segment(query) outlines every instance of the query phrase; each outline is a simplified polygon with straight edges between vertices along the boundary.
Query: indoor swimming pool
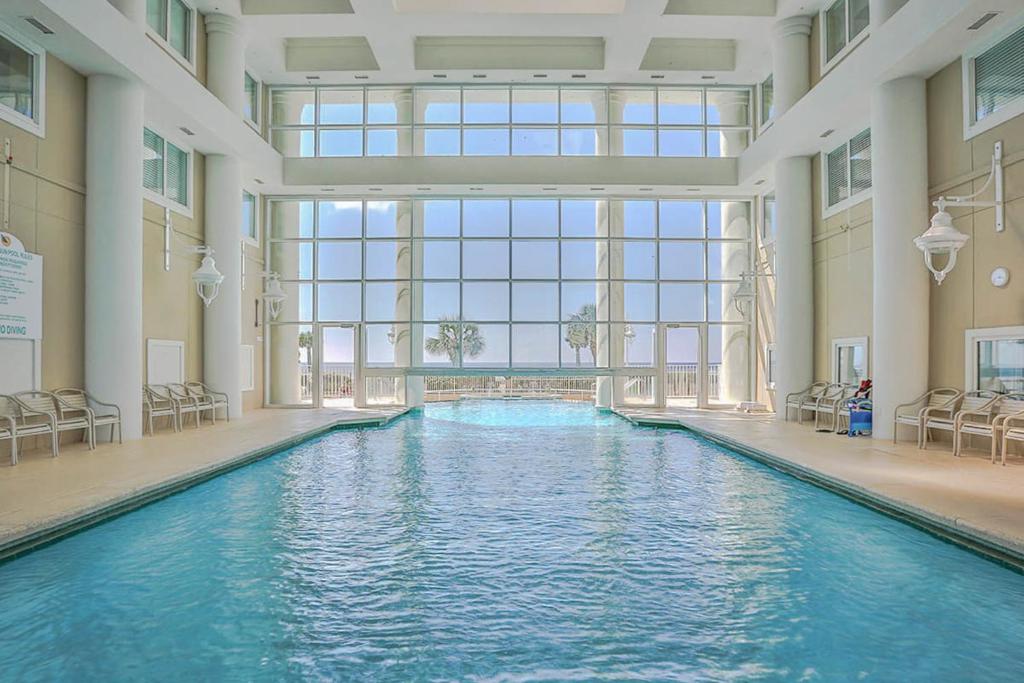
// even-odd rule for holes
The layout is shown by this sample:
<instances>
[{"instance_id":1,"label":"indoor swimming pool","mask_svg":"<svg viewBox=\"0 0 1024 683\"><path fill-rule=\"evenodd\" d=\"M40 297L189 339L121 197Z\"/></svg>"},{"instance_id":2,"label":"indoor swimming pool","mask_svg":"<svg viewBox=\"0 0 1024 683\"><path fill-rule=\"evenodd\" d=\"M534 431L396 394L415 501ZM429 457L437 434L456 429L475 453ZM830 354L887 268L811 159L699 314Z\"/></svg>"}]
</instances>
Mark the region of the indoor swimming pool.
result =
<instances>
[{"instance_id":1,"label":"indoor swimming pool","mask_svg":"<svg viewBox=\"0 0 1024 683\"><path fill-rule=\"evenodd\" d=\"M538 401L465 401L430 405L383 428L336 431L0 565L0 681L239 680L771 680L1019 681L1024 627L1024 576L878 513L681 431L640 428L588 405Z\"/></svg>"}]
</instances>

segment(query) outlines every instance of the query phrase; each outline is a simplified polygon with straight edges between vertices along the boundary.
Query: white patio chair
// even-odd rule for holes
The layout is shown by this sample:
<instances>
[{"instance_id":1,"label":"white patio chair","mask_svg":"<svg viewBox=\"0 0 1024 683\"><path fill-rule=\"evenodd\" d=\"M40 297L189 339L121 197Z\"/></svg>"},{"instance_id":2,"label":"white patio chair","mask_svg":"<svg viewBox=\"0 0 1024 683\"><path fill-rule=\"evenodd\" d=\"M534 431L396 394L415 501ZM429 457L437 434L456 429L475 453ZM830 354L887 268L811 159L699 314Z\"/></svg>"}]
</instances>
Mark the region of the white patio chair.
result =
<instances>
[{"instance_id":1,"label":"white patio chair","mask_svg":"<svg viewBox=\"0 0 1024 683\"><path fill-rule=\"evenodd\" d=\"M230 422L228 396L226 393L215 391L201 381L190 381L185 383L186 387L192 395L198 397L202 402L207 402L213 406L214 410L212 414L215 423L217 409L223 409L225 420Z\"/></svg>"},{"instance_id":2,"label":"white patio chair","mask_svg":"<svg viewBox=\"0 0 1024 683\"><path fill-rule=\"evenodd\" d=\"M201 406L197 398L190 395L184 385L179 383L169 383L165 385L177 406L179 422L183 429L186 416L191 414L195 416L195 427L199 429L201 414L205 408Z\"/></svg>"},{"instance_id":3,"label":"white patio chair","mask_svg":"<svg viewBox=\"0 0 1024 683\"><path fill-rule=\"evenodd\" d=\"M994 464L1002 437L1003 423L1008 417L1020 412L1024 412L1024 394L1000 394L983 407L977 410L960 410L957 414L955 422L956 426L954 448L954 455L960 456L964 446L964 437L977 436L990 439L990 459Z\"/></svg>"},{"instance_id":4,"label":"white patio chair","mask_svg":"<svg viewBox=\"0 0 1024 683\"><path fill-rule=\"evenodd\" d=\"M1020 442L1024 442L1024 412L1020 412L1015 414L1006 416L1003 422L1001 453L1001 464L1005 467L1009 445L1011 441Z\"/></svg>"},{"instance_id":5,"label":"white patio chair","mask_svg":"<svg viewBox=\"0 0 1024 683\"><path fill-rule=\"evenodd\" d=\"M113 442L114 431L116 426L119 443L123 443L122 424L121 412L119 406L101 401L82 389L74 388L63 388L52 392L71 408L62 411L79 411L87 408L92 410L94 430L99 427L110 427L110 442Z\"/></svg>"},{"instance_id":6,"label":"white patio chair","mask_svg":"<svg viewBox=\"0 0 1024 683\"><path fill-rule=\"evenodd\" d=\"M143 386L143 408L148 424L150 436L154 434L154 418L165 417L170 417L173 431L180 431L179 416L176 401L168 388L162 385L148 384Z\"/></svg>"},{"instance_id":7,"label":"white patio chair","mask_svg":"<svg viewBox=\"0 0 1024 683\"><path fill-rule=\"evenodd\" d=\"M900 426L912 427L916 429L918 448L927 448L927 431L923 424L929 419L945 419L952 425L953 418L958 407L959 401L964 395L962 391L954 388L936 388L928 391L909 402L897 406L894 412L893 444L897 443L898 433Z\"/></svg>"},{"instance_id":8,"label":"white patio chair","mask_svg":"<svg viewBox=\"0 0 1024 683\"><path fill-rule=\"evenodd\" d=\"M91 450L95 448L95 435L93 427L93 415L92 410L88 408L77 410L65 403L53 393L42 391L25 391L14 394L14 399L21 404L23 408L39 413L50 413L53 417L57 436L61 432L83 430L83 440ZM63 410L67 411L65 415L61 415ZM59 438L57 442L59 451Z\"/></svg>"},{"instance_id":9,"label":"white patio chair","mask_svg":"<svg viewBox=\"0 0 1024 683\"><path fill-rule=\"evenodd\" d=\"M797 410L797 421L802 424L803 414L804 410L811 410L815 404L817 399L827 390L830 385L828 382L816 382L803 390L789 394L785 398L784 408L785 412L784 418L788 421L789 417L789 412L791 408Z\"/></svg>"},{"instance_id":10,"label":"white patio chair","mask_svg":"<svg viewBox=\"0 0 1024 683\"><path fill-rule=\"evenodd\" d=\"M0 395L0 414L6 424L5 430L9 431L13 430L11 452L11 465L17 464L18 456L18 449L17 440L29 436L39 436L49 434L51 438L51 457L57 457L58 453L56 418L52 413L38 412L27 409L11 395Z\"/></svg>"},{"instance_id":11,"label":"white patio chair","mask_svg":"<svg viewBox=\"0 0 1024 683\"><path fill-rule=\"evenodd\" d=\"M839 423L839 412L846 404L856 394L858 387L854 385L842 384L834 384L829 387L823 395L818 398L813 409L815 420L815 431L827 431L832 432L837 431ZM823 427L823 418L829 418L829 423L827 427Z\"/></svg>"}]
</instances>

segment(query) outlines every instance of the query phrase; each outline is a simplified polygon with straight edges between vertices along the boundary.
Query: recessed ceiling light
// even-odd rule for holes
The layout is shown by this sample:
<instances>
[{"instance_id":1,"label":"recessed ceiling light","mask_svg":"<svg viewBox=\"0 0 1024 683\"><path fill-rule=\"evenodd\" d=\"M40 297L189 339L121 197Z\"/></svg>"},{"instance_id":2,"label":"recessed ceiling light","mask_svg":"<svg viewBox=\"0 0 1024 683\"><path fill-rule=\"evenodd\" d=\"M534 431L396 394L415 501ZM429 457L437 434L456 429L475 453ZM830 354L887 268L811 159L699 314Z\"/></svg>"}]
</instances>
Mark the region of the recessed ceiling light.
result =
<instances>
[{"instance_id":1,"label":"recessed ceiling light","mask_svg":"<svg viewBox=\"0 0 1024 683\"><path fill-rule=\"evenodd\" d=\"M419 191L429 191L432 189L429 187L417 187L416 190Z\"/></svg>"},{"instance_id":2,"label":"recessed ceiling light","mask_svg":"<svg viewBox=\"0 0 1024 683\"><path fill-rule=\"evenodd\" d=\"M375 192L379 192L382 191L382 188L378 187L371 187L370 186L369 191Z\"/></svg>"},{"instance_id":3,"label":"recessed ceiling light","mask_svg":"<svg viewBox=\"0 0 1024 683\"><path fill-rule=\"evenodd\" d=\"M45 35L53 35L54 31L34 17L30 16L24 16L24 20Z\"/></svg>"},{"instance_id":4,"label":"recessed ceiling light","mask_svg":"<svg viewBox=\"0 0 1024 683\"><path fill-rule=\"evenodd\" d=\"M687 188L687 191L690 192L700 192L700 188Z\"/></svg>"},{"instance_id":5,"label":"recessed ceiling light","mask_svg":"<svg viewBox=\"0 0 1024 683\"><path fill-rule=\"evenodd\" d=\"M335 190L335 188L321 188L321 191L324 192L334 192Z\"/></svg>"},{"instance_id":6,"label":"recessed ceiling light","mask_svg":"<svg viewBox=\"0 0 1024 683\"><path fill-rule=\"evenodd\" d=\"M320 76L316 75L307 75L306 78L308 80L320 80Z\"/></svg>"},{"instance_id":7,"label":"recessed ceiling light","mask_svg":"<svg viewBox=\"0 0 1024 683\"><path fill-rule=\"evenodd\" d=\"M819 137L822 138L826 138L835 132L834 129L829 129L821 133Z\"/></svg>"},{"instance_id":8,"label":"recessed ceiling light","mask_svg":"<svg viewBox=\"0 0 1024 683\"><path fill-rule=\"evenodd\" d=\"M447 74L433 74L433 78L442 79L443 79L447 78Z\"/></svg>"},{"instance_id":9,"label":"recessed ceiling light","mask_svg":"<svg viewBox=\"0 0 1024 683\"><path fill-rule=\"evenodd\" d=\"M354 78L360 80L366 80L370 77L368 75L358 74L360 75L355 75Z\"/></svg>"},{"instance_id":10,"label":"recessed ceiling light","mask_svg":"<svg viewBox=\"0 0 1024 683\"><path fill-rule=\"evenodd\" d=\"M757 180L754 184L757 186L761 185L766 181L763 179L759 179L761 180Z\"/></svg>"},{"instance_id":11,"label":"recessed ceiling light","mask_svg":"<svg viewBox=\"0 0 1024 683\"><path fill-rule=\"evenodd\" d=\"M545 191L555 191L558 189L555 187L543 187L542 190Z\"/></svg>"},{"instance_id":12,"label":"recessed ceiling light","mask_svg":"<svg viewBox=\"0 0 1024 683\"><path fill-rule=\"evenodd\" d=\"M713 80L717 77L713 75L702 75L701 78L703 80Z\"/></svg>"},{"instance_id":13,"label":"recessed ceiling light","mask_svg":"<svg viewBox=\"0 0 1024 683\"><path fill-rule=\"evenodd\" d=\"M265 184L262 180L258 178L254 178L254 182L260 185L264 185Z\"/></svg>"},{"instance_id":14,"label":"recessed ceiling light","mask_svg":"<svg viewBox=\"0 0 1024 683\"><path fill-rule=\"evenodd\" d=\"M548 76L548 74L533 74L533 78L537 78L538 79L543 78L547 78Z\"/></svg>"},{"instance_id":15,"label":"recessed ceiling light","mask_svg":"<svg viewBox=\"0 0 1024 683\"><path fill-rule=\"evenodd\" d=\"M652 79L663 79L665 78L664 74L653 74L649 77Z\"/></svg>"},{"instance_id":16,"label":"recessed ceiling light","mask_svg":"<svg viewBox=\"0 0 1024 683\"><path fill-rule=\"evenodd\" d=\"M586 74L573 74L572 73L571 78L576 79L584 79L586 78Z\"/></svg>"},{"instance_id":17,"label":"recessed ceiling light","mask_svg":"<svg viewBox=\"0 0 1024 683\"><path fill-rule=\"evenodd\" d=\"M183 126L179 129L188 136L194 136L195 134L193 131L186 127Z\"/></svg>"},{"instance_id":18,"label":"recessed ceiling light","mask_svg":"<svg viewBox=\"0 0 1024 683\"><path fill-rule=\"evenodd\" d=\"M481 191L485 188L481 187L470 187L469 189L472 191Z\"/></svg>"},{"instance_id":19,"label":"recessed ceiling light","mask_svg":"<svg viewBox=\"0 0 1024 683\"><path fill-rule=\"evenodd\" d=\"M606 189L603 187L591 187L590 190L593 191L603 191Z\"/></svg>"},{"instance_id":20,"label":"recessed ceiling light","mask_svg":"<svg viewBox=\"0 0 1024 683\"><path fill-rule=\"evenodd\" d=\"M653 188L649 187L642 187L637 189L640 191L645 192L653 191Z\"/></svg>"},{"instance_id":21,"label":"recessed ceiling light","mask_svg":"<svg viewBox=\"0 0 1024 683\"><path fill-rule=\"evenodd\" d=\"M472 78L477 79L484 79L488 76L485 74L474 74L473 73Z\"/></svg>"},{"instance_id":22,"label":"recessed ceiling light","mask_svg":"<svg viewBox=\"0 0 1024 683\"><path fill-rule=\"evenodd\" d=\"M988 12L982 16L968 27L968 30L978 30L997 16L998 16L999 12Z\"/></svg>"}]
</instances>

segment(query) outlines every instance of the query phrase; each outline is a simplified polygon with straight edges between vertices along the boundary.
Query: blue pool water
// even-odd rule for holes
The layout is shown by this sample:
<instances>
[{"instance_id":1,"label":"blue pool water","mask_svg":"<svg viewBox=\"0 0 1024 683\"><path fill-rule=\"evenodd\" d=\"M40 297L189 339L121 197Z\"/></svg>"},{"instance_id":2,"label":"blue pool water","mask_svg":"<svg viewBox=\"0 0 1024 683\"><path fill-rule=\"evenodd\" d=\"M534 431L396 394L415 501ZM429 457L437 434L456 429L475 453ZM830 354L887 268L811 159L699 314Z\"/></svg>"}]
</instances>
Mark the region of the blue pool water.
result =
<instances>
[{"instance_id":1,"label":"blue pool water","mask_svg":"<svg viewBox=\"0 0 1024 683\"><path fill-rule=\"evenodd\" d=\"M587 406L556 403L483 401L432 406L385 429L337 432L216 479L0 566L0 680L121 681L382 680L739 680L1020 681L1024 648L1024 577L878 514L679 431L639 429Z\"/></svg>"}]
</instances>

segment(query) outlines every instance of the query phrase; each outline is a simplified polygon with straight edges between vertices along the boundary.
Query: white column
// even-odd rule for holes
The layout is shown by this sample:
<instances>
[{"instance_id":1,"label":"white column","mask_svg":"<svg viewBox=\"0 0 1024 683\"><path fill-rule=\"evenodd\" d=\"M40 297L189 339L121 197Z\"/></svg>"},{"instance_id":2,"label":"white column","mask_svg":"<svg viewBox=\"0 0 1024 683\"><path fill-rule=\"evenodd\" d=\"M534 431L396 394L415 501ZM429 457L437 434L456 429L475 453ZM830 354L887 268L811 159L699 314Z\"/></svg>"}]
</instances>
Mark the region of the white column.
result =
<instances>
[{"instance_id":1,"label":"white column","mask_svg":"<svg viewBox=\"0 0 1024 683\"><path fill-rule=\"evenodd\" d=\"M87 80L85 258L85 380L87 389L103 401L118 404L122 413L124 439L136 439L142 436L142 386L143 382L142 281L143 266L142 197L142 148L144 117L144 93L141 85L116 76L92 75Z\"/></svg>"},{"instance_id":2,"label":"white column","mask_svg":"<svg viewBox=\"0 0 1024 683\"><path fill-rule=\"evenodd\" d=\"M207 155L206 160L206 186L205 237L207 245L214 249L217 267L224 277L218 296L204 312L204 373L206 381L215 389L228 394L231 418L242 414L240 373L241 317L241 264L238 256L241 246L241 168L237 158L220 155Z\"/></svg>"},{"instance_id":3,"label":"white column","mask_svg":"<svg viewBox=\"0 0 1024 683\"><path fill-rule=\"evenodd\" d=\"M232 111L242 117L244 110L244 98L245 46L241 22L235 17L225 14L212 13L205 16L206 29L208 37L207 48L207 88Z\"/></svg>"},{"instance_id":4,"label":"white column","mask_svg":"<svg viewBox=\"0 0 1024 683\"><path fill-rule=\"evenodd\" d=\"M144 28L147 20L147 5L146 0L109 0L111 4L126 16L131 21Z\"/></svg>"},{"instance_id":5,"label":"white column","mask_svg":"<svg viewBox=\"0 0 1024 683\"><path fill-rule=\"evenodd\" d=\"M870 29L874 30L879 28L905 4L907 0L869 0Z\"/></svg>"},{"instance_id":6,"label":"white column","mask_svg":"<svg viewBox=\"0 0 1024 683\"><path fill-rule=\"evenodd\" d=\"M871 109L873 222L873 306L871 372L873 381L874 433L879 438L891 437L891 417L896 405L924 392L928 387L929 319L929 273L921 267L921 257L912 240L929 225L927 153L926 86L924 78L906 77L878 85L872 93Z\"/></svg>"},{"instance_id":7,"label":"white column","mask_svg":"<svg viewBox=\"0 0 1024 683\"><path fill-rule=\"evenodd\" d=\"M785 416L784 400L787 394L801 390L811 383L813 376L813 270L812 245L811 159L806 157L793 157L775 161L776 214L778 225L776 240L776 355L777 363L775 389L777 411L780 418Z\"/></svg>"},{"instance_id":8,"label":"white column","mask_svg":"<svg viewBox=\"0 0 1024 683\"><path fill-rule=\"evenodd\" d=\"M809 39L811 27L811 16L794 16L778 21L774 28L772 47L773 71L773 99L776 117L780 117L794 105L810 88L809 59Z\"/></svg>"}]
</instances>

